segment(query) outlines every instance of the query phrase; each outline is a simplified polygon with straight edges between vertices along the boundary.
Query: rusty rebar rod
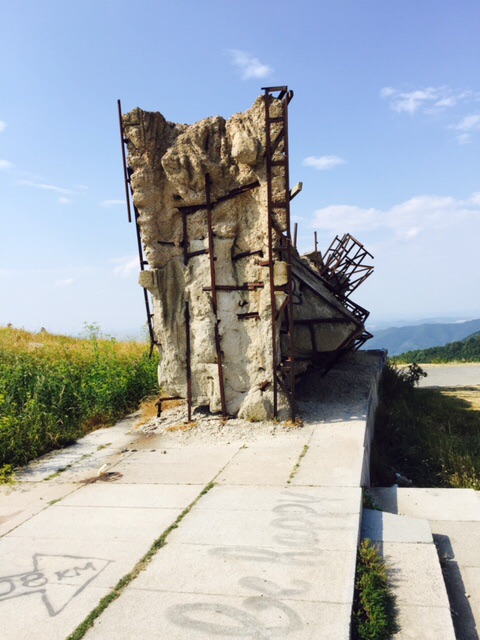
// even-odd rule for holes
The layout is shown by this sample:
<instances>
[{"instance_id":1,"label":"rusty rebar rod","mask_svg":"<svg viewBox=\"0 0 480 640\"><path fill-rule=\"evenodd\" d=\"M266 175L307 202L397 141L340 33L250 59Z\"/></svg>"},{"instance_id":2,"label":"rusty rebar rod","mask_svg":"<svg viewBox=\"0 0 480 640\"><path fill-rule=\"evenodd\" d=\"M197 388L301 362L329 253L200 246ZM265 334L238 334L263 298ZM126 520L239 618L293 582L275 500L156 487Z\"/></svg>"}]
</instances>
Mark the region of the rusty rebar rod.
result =
<instances>
[{"instance_id":1,"label":"rusty rebar rod","mask_svg":"<svg viewBox=\"0 0 480 640\"><path fill-rule=\"evenodd\" d=\"M219 325L218 313L215 269L214 238L212 216L212 212L213 208L211 204L210 181L210 177L208 173L205 176L205 187L208 233L208 243L211 281L212 303L214 316L215 320L214 329L218 371L221 405L223 419L227 418L227 414L225 396L222 357L218 323Z\"/></svg>"},{"instance_id":2,"label":"rusty rebar rod","mask_svg":"<svg viewBox=\"0 0 480 640\"><path fill-rule=\"evenodd\" d=\"M121 142L123 165L126 199L128 215L128 220L131 224L132 221L130 204L129 191L129 180L126 157L125 150L125 140L122 115L121 102L119 98L117 102L118 106L119 124L120 130Z\"/></svg>"},{"instance_id":3,"label":"rusty rebar rod","mask_svg":"<svg viewBox=\"0 0 480 640\"><path fill-rule=\"evenodd\" d=\"M187 410L188 422L191 422L192 416L192 391L191 368L191 354L190 331L190 316L189 305L188 301L185 301L185 314L186 336L186 366L187 388Z\"/></svg>"}]
</instances>

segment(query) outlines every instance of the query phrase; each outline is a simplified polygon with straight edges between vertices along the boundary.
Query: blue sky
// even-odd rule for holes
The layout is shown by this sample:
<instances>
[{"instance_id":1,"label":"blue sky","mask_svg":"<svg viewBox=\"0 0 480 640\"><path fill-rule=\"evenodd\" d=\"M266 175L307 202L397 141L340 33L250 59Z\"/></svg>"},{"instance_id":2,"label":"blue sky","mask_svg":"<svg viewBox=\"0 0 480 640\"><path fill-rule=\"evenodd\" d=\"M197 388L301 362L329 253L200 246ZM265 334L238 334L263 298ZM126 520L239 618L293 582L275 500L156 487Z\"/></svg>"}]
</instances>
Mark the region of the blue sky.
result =
<instances>
[{"instance_id":1,"label":"blue sky","mask_svg":"<svg viewBox=\"0 0 480 640\"><path fill-rule=\"evenodd\" d=\"M292 185L302 180L303 192L292 203L293 220L299 223L299 248L312 249L314 229L318 231L320 248L326 248L335 234L352 233L374 254L376 271L353 297L372 312L372 322L437 316L480 317L478 253L480 244L480 38L480 5L477 0L302 0L297 2L256 0L155 0L0 0L0 323L77 334L85 323L98 322L105 331L118 335L137 335L144 322L143 293L138 285L134 227L127 222L116 106L119 97L125 113L135 107L162 112L170 121L191 123L214 114L228 117L249 107L264 86L286 84L296 93L290 108L290 169Z\"/></svg>"}]
</instances>

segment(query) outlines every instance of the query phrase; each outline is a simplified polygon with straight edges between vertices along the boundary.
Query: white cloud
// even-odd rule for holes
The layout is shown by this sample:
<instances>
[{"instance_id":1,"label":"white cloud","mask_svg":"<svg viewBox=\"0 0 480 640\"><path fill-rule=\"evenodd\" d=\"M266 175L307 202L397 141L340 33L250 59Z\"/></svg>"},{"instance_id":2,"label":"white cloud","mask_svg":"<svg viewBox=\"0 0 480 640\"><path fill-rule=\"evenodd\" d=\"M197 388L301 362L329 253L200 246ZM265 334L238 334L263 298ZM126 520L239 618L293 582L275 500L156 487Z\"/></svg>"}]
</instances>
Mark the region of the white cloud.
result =
<instances>
[{"instance_id":1,"label":"white cloud","mask_svg":"<svg viewBox=\"0 0 480 640\"><path fill-rule=\"evenodd\" d=\"M479 94L472 91L456 91L447 86L442 86L438 87L429 87L417 89L410 91L404 91L390 87L383 87L380 92L380 97L389 101L390 108L397 113L412 113L420 112L429 115L438 113L447 109L451 109L463 103L475 102L479 99Z\"/></svg>"},{"instance_id":2,"label":"white cloud","mask_svg":"<svg viewBox=\"0 0 480 640\"><path fill-rule=\"evenodd\" d=\"M462 118L456 125L452 125L451 129L458 131L457 137L457 141L461 144L465 144L471 142L471 134L476 131L480 131L480 114L476 113L477 114L470 114Z\"/></svg>"},{"instance_id":3,"label":"white cloud","mask_svg":"<svg viewBox=\"0 0 480 640\"><path fill-rule=\"evenodd\" d=\"M126 203L124 199L123 200L119 199L113 199L109 200L105 200L100 203L102 207L109 208L115 206L122 205L126 206Z\"/></svg>"},{"instance_id":4,"label":"white cloud","mask_svg":"<svg viewBox=\"0 0 480 640\"><path fill-rule=\"evenodd\" d=\"M114 267L113 272L115 276L123 278L127 278L132 276L136 274L139 270L139 261L138 256L127 256L129 257L112 260L112 262L118 263L116 267Z\"/></svg>"},{"instance_id":5,"label":"white cloud","mask_svg":"<svg viewBox=\"0 0 480 640\"><path fill-rule=\"evenodd\" d=\"M13 168L14 165L9 161L4 159L0 159L0 170L8 170L12 168Z\"/></svg>"},{"instance_id":6,"label":"white cloud","mask_svg":"<svg viewBox=\"0 0 480 640\"><path fill-rule=\"evenodd\" d=\"M414 197L385 210L373 208L364 208L348 205L333 205L314 211L314 219L310 226L316 228L342 234L347 231L354 234L360 232L384 231L386 235L402 241L411 241L427 232L452 230L461 222L478 222L480 218L480 193L474 193L469 199L462 200L446 196L424 195Z\"/></svg>"},{"instance_id":7,"label":"white cloud","mask_svg":"<svg viewBox=\"0 0 480 640\"><path fill-rule=\"evenodd\" d=\"M418 114L428 117L436 117L443 116L442 120L446 128L457 132L456 138L458 143L465 144L471 142L471 134L475 131L480 131L480 114L476 113L461 116L462 112L470 105L476 105L480 100L480 93L469 90L462 91L454 90L447 86L429 87L406 92L390 87L383 87L380 92L380 97L388 101L390 109L400 114L407 113L411 115ZM458 120L457 124L448 124L444 119L449 118L451 123L454 118Z\"/></svg>"},{"instance_id":8,"label":"white cloud","mask_svg":"<svg viewBox=\"0 0 480 640\"><path fill-rule=\"evenodd\" d=\"M67 205L71 203L72 201L73 200L63 197L59 197L58 200L59 203L63 205Z\"/></svg>"},{"instance_id":9,"label":"white cloud","mask_svg":"<svg viewBox=\"0 0 480 640\"><path fill-rule=\"evenodd\" d=\"M244 81L252 78L263 78L268 76L273 70L269 65L261 63L258 59L251 54L247 52L235 49L229 49L225 52L231 57L232 63L235 66L241 71L241 76Z\"/></svg>"},{"instance_id":10,"label":"white cloud","mask_svg":"<svg viewBox=\"0 0 480 640\"><path fill-rule=\"evenodd\" d=\"M55 281L54 286L57 287L65 287L70 286L75 282L74 279L70 278L65 278L67 279L62 279Z\"/></svg>"},{"instance_id":11,"label":"white cloud","mask_svg":"<svg viewBox=\"0 0 480 640\"><path fill-rule=\"evenodd\" d=\"M22 186L27 186L36 188L44 190L52 191L56 193L71 195L73 192L70 190L52 185L30 181L31 180L18 180L18 184Z\"/></svg>"},{"instance_id":12,"label":"white cloud","mask_svg":"<svg viewBox=\"0 0 480 640\"><path fill-rule=\"evenodd\" d=\"M7 125L6 124L4 121L0 120L0 133L4 131L5 130Z\"/></svg>"},{"instance_id":13,"label":"white cloud","mask_svg":"<svg viewBox=\"0 0 480 640\"><path fill-rule=\"evenodd\" d=\"M333 155L328 155L326 156L317 157L313 156L310 156L304 159L302 163L305 166L311 166L320 171L327 170L331 169L346 162L345 160L337 156Z\"/></svg>"},{"instance_id":14,"label":"white cloud","mask_svg":"<svg viewBox=\"0 0 480 640\"><path fill-rule=\"evenodd\" d=\"M424 89L420 89L409 92L404 92L387 86L380 91L380 96L384 99L390 99L390 108L397 113L407 112L412 114L428 105L437 104L441 101L451 97L446 95L442 95L442 91L445 91L445 88L437 88L429 87Z\"/></svg>"}]
</instances>

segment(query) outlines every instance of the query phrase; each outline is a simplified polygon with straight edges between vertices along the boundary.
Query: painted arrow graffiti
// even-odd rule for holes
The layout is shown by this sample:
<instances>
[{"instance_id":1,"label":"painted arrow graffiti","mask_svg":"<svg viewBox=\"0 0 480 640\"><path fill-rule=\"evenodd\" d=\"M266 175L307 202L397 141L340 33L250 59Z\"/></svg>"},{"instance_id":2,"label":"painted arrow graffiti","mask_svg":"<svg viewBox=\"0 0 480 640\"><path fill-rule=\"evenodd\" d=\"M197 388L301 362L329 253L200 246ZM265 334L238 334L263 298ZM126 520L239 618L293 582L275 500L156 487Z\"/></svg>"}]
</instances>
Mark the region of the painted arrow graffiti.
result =
<instances>
[{"instance_id":1,"label":"painted arrow graffiti","mask_svg":"<svg viewBox=\"0 0 480 640\"><path fill-rule=\"evenodd\" d=\"M33 570L18 574L0 577L0 603L10 599L36 594L40 594L50 617L54 617L63 611L67 605L87 587L112 561L104 559L63 555L33 554Z\"/></svg>"}]
</instances>

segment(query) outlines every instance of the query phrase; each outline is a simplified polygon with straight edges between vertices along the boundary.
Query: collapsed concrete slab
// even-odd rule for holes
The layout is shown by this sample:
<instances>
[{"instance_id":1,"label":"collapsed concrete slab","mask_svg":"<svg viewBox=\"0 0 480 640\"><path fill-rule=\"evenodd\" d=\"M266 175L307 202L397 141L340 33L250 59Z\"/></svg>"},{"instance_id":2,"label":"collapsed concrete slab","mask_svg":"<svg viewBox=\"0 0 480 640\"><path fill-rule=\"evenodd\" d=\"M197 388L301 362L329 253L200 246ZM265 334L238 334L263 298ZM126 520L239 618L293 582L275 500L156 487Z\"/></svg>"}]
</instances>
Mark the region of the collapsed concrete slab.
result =
<instances>
[{"instance_id":1,"label":"collapsed concrete slab","mask_svg":"<svg viewBox=\"0 0 480 640\"><path fill-rule=\"evenodd\" d=\"M285 87L267 88L250 109L227 120L218 115L190 125L169 123L161 114L135 109L122 117L123 137L128 149L128 179L133 196L142 267L139 282L151 295L153 306L152 336L160 351L159 382L165 395L187 399L189 409L206 406L210 411L255 420L294 415L295 380L312 365L322 363L327 369L339 354L360 344L366 335L364 323L369 313L345 297L345 277L340 291L323 278L314 261L300 257L291 239L289 203L292 197L288 172L288 104L294 94Z\"/></svg>"}]
</instances>

